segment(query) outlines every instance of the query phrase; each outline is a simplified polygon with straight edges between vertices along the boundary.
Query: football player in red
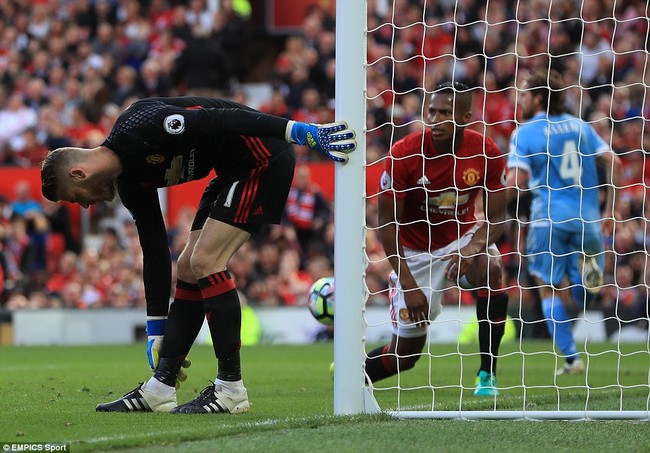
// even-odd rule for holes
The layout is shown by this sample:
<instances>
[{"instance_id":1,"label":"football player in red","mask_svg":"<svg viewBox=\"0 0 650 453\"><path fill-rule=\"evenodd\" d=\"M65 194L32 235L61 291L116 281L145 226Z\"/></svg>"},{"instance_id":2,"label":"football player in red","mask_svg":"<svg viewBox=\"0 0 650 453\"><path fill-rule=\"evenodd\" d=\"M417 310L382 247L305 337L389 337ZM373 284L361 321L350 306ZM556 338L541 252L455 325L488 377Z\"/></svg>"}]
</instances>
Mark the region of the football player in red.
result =
<instances>
[{"instance_id":1,"label":"football player in red","mask_svg":"<svg viewBox=\"0 0 650 453\"><path fill-rule=\"evenodd\" d=\"M465 84L448 82L438 86L432 96L428 111L428 127L407 136L393 145L380 181L380 192L378 204L379 236L393 271L389 276L390 294L390 312L393 325L392 341L370 352L366 361L366 373L371 383L412 368L420 357L426 341L429 325L440 313L442 293L450 285L476 291L481 359L476 381L475 396L494 396L498 394L496 379L496 361L506 322L508 296L502 288L502 263L495 242L503 233L506 214L506 159L492 139L466 127L471 118L472 95ZM482 194L486 221L479 222L475 215L475 201Z\"/></svg>"}]
</instances>

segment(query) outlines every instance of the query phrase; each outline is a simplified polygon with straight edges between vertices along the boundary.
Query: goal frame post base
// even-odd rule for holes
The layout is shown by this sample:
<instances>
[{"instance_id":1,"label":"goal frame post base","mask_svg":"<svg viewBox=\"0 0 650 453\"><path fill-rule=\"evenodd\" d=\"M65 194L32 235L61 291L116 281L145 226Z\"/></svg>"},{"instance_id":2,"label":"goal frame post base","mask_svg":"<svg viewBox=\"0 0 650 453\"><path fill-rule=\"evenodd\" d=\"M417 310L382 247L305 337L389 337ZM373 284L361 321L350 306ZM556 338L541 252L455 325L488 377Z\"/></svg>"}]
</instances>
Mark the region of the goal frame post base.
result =
<instances>
[{"instance_id":1,"label":"goal frame post base","mask_svg":"<svg viewBox=\"0 0 650 453\"><path fill-rule=\"evenodd\" d=\"M362 394L363 402L363 412L367 414L377 414L382 412L378 403L373 394L372 389L368 386L364 386Z\"/></svg>"},{"instance_id":2,"label":"goal frame post base","mask_svg":"<svg viewBox=\"0 0 650 453\"><path fill-rule=\"evenodd\" d=\"M495 410L493 411L385 411L386 414L399 419L443 419L466 420L563 420L583 421L592 420L627 420L650 421L650 411L501 411Z\"/></svg>"}]
</instances>

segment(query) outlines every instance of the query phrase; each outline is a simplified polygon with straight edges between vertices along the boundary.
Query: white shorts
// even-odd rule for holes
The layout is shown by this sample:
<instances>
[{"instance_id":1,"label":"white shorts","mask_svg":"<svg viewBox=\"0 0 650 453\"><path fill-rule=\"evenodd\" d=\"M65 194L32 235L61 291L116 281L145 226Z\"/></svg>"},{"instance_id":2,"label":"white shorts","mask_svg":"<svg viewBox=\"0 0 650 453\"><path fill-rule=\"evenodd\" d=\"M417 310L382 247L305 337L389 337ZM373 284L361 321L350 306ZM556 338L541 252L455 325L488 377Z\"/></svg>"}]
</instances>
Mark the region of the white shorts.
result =
<instances>
[{"instance_id":1,"label":"white shorts","mask_svg":"<svg viewBox=\"0 0 650 453\"><path fill-rule=\"evenodd\" d=\"M469 243L478 227L477 225L458 240L430 253L411 249L404 248L405 259L408 267L419 287L426 296L429 306L429 319L434 321L440 313L442 295L445 290L453 285L446 277L446 268L449 263L440 259L453 253L458 253L459 249L463 247ZM390 312L393 334L400 337L411 338L427 335L427 325L413 323L408 316L403 290L394 271L389 274L389 290ZM463 289L473 289L464 276L459 281L459 287ZM499 254L498 248L492 243L489 247L490 253Z\"/></svg>"}]
</instances>

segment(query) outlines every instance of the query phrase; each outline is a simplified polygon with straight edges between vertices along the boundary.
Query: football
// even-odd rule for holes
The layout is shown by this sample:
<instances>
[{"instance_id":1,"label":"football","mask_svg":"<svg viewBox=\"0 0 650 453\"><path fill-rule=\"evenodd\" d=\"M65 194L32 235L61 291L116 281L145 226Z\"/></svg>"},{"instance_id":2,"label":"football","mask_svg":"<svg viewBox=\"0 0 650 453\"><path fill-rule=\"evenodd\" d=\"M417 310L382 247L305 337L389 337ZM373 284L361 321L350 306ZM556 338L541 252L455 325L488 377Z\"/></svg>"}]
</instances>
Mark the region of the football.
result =
<instances>
[{"instance_id":1,"label":"football","mask_svg":"<svg viewBox=\"0 0 650 453\"><path fill-rule=\"evenodd\" d=\"M311 287L309 292L308 305L310 311L316 320L325 325L329 326L333 326L334 322L334 277L325 277L316 281Z\"/></svg>"}]
</instances>

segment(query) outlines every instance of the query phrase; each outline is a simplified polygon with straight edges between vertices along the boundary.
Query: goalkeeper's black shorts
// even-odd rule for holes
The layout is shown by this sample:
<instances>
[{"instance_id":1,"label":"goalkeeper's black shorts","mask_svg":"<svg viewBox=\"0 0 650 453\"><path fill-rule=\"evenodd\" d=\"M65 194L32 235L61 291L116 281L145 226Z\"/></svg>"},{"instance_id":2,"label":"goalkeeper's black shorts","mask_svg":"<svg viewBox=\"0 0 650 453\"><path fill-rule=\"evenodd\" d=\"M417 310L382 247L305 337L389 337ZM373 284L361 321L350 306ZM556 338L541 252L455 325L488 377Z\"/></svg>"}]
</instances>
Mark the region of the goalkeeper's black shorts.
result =
<instances>
[{"instance_id":1,"label":"goalkeeper's black shorts","mask_svg":"<svg viewBox=\"0 0 650 453\"><path fill-rule=\"evenodd\" d=\"M264 151L262 141L254 137L247 137L251 142L251 146L259 147L264 157L259 157L255 167L236 175L223 177L218 176L210 181L203 194L192 226L192 231L202 229L205 220L209 217L236 227L253 234L258 232L264 224L280 223L292 182L296 159L294 150L292 145L288 145L284 151L273 155Z\"/></svg>"}]
</instances>

